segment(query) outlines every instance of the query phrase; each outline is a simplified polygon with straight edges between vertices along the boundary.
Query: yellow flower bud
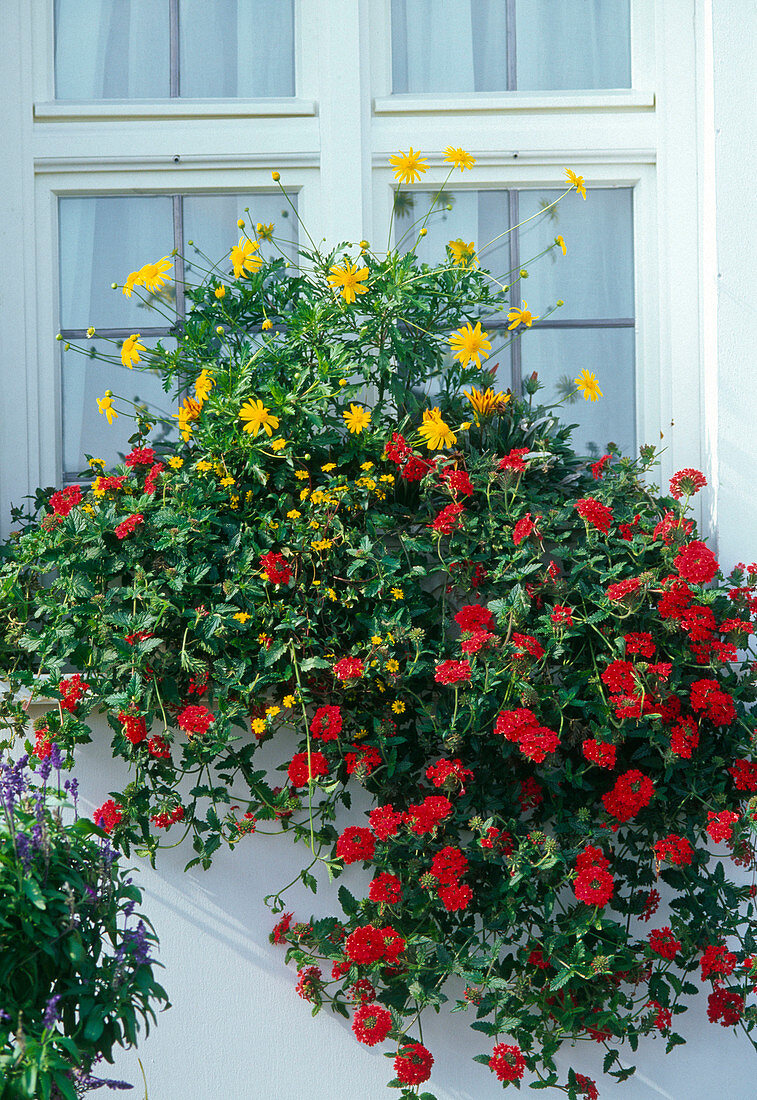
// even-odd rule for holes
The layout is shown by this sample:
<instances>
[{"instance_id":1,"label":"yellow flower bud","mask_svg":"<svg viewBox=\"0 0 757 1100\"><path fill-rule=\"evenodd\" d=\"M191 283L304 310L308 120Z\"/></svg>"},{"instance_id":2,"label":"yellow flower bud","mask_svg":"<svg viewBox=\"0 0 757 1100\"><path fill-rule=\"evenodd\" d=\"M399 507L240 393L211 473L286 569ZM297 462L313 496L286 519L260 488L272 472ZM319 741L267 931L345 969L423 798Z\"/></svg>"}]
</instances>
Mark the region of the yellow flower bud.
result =
<instances>
[{"instance_id":1,"label":"yellow flower bud","mask_svg":"<svg viewBox=\"0 0 757 1100\"><path fill-rule=\"evenodd\" d=\"M276 171L272 171L272 178L274 182L279 182L280 178L280 174Z\"/></svg>"},{"instance_id":2,"label":"yellow flower bud","mask_svg":"<svg viewBox=\"0 0 757 1100\"><path fill-rule=\"evenodd\" d=\"M217 299L221 299L225 297L226 293L226 288L223 284L215 289L214 294Z\"/></svg>"},{"instance_id":3,"label":"yellow flower bud","mask_svg":"<svg viewBox=\"0 0 757 1100\"><path fill-rule=\"evenodd\" d=\"M241 218L237 220L237 225L240 229L244 228L245 223L243 219L242 220Z\"/></svg>"},{"instance_id":4,"label":"yellow flower bud","mask_svg":"<svg viewBox=\"0 0 757 1100\"><path fill-rule=\"evenodd\" d=\"M224 330L223 326L219 325L220 326L217 326L215 331L219 336L224 334Z\"/></svg>"},{"instance_id":5,"label":"yellow flower bud","mask_svg":"<svg viewBox=\"0 0 757 1100\"><path fill-rule=\"evenodd\" d=\"M419 236L423 237L426 236L428 231L427 228L423 227L420 231Z\"/></svg>"}]
</instances>

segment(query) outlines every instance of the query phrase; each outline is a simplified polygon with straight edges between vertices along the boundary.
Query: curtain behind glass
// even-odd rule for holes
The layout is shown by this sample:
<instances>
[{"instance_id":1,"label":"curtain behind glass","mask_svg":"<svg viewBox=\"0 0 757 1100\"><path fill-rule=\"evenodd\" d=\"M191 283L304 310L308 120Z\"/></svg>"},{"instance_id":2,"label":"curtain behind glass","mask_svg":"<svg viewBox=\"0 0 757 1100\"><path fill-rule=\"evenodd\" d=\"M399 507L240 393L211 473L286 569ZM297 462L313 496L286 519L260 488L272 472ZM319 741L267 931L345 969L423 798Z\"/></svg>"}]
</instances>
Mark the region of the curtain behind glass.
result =
<instances>
[{"instance_id":1,"label":"curtain behind glass","mask_svg":"<svg viewBox=\"0 0 757 1100\"><path fill-rule=\"evenodd\" d=\"M142 98L151 99L168 97L170 92L169 27L168 4L161 0L55 0L55 74L57 99L78 100Z\"/></svg>"},{"instance_id":2,"label":"curtain behind glass","mask_svg":"<svg viewBox=\"0 0 757 1100\"><path fill-rule=\"evenodd\" d=\"M630 23L629 0L516 0L517 86L519 90L552 90L630 88Z\"/></svg>"},{"instance_id":3,"label":"curtain behind glass","mask_svg":"<svg viewBox=\"0 0 757 1100\"><path fill-rule=\"evenodd\" d=\"M505 3L501 0L392 0L392 63L394 92L476 92L506 90L506 50Z\"/></svg>"},{"instance_id":4,"label":"curtain behind glass","mask_svg":"<svg viewBox=\"0 0 757 1100\"><path fill-rule=\"evenodd\" d=\"M180 95L192 98L244 98L293 96L295 92L294 61L294 0L211 0L180 0L179 15L180 55Z\"/></svg>"}]
</instances>

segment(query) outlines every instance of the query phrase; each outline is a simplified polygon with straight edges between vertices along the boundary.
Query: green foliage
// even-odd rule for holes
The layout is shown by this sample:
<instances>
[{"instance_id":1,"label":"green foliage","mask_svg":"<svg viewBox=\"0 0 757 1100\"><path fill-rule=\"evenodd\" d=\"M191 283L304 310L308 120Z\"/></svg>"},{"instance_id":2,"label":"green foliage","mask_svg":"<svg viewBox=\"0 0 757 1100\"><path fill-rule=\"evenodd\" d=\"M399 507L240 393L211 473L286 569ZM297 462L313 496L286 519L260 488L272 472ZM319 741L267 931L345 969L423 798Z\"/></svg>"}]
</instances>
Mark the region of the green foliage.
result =
<instances>
[{"instance_id":1,"label":"green foliage","mask_svg":"<svg viewBox=\"0 0 757 1100\"><path fill-rule=\"evenodd\" d=\"M167 1004L167 996L155 979L149 948L158 942L143 920L132 915L142 896L100 830L85 818L72 819L72 806L48 788L31 784L22 762L4 765L0 779L0 997L0 1097L4 1100L80 1096L94 1064L103 1058L111 1062L114 1045L135 1045L142 1024L147 1031L157 1005Z\"/></svg>"},{"instance_id":2,"label":"green foliage","mask_svg":"<svg viewBox=\"0 0 757 1100\"><path fill-rule=\"evenodd\" d=\"M360 252L367 292L351 304L327 284L350 245L331 252L303 251L301 268L287 277L281 259L230 282L216 270L194 291L177 352L158 351L147 360L182 401L182 443L149 451L145 417L114 483L103 476L71 507L57 499L15 539L0 577L0 604L12 687L58 692L62 705L47 713L43 733L71 754L92 736L90 713L107 712L114 752L132 766L133 780L119 795L113 842L156 859L164 827L179 823L192 837L195 863L208 868L219 846L264 842L250 833L285 832L304 849L300 882L315 891L318 865L350 883L349 863L362 861L398 881L398 898L381 878L367 899L338 884L343 916L297 924L284 913L273 935L300 969L301 994L346 1016L368 986L389 1011L397 1047L413 1042L421 1013L449 1004L495 1045L516 1043L539 1089L559 1084L554 1058L562 1043L595 1036L608 1047L606 1072L622 1081L616 1048L662 1029L671 1048L683 1040L672 1028L705 947L738 942L728 989L744 996L752 979L742 965L754 950L752 897L724 868L723 858L751 862L754 821L743 800L756 788L749 708L756 698L751 653L737 657L751 630L754 573L724 581L679 502L648 487L654 452L592 464L575 453L555 410L533 403L539 380L528 379L525 398L463 389L494 375L450 360L449 331L507 309L505 277L450 263L429 269L411 254ZM653 950L647 935L658 889L665 895L675 957ZM706 831L710 816L728 812L730 848L716 858ZM357 929L389 937L378 957L350 953ZM385 823L355 813L343 827L355 787L365 790ZM654 846L672 834L691 845L691 859L674 862ZM261 768L255 753L270 741L278 752L279 767ZM351 405L373 410L360 431L347 432ZM23 738L23 715L9 698L5 719ZM286 891L274 886L267 903L282 915ZM589 1095L572 1069L567 1094ZM737 1014L748 1032L756 1019L751 1006ZM86 684L71 701L72 668Z\"/></svg>"}]
</instances>

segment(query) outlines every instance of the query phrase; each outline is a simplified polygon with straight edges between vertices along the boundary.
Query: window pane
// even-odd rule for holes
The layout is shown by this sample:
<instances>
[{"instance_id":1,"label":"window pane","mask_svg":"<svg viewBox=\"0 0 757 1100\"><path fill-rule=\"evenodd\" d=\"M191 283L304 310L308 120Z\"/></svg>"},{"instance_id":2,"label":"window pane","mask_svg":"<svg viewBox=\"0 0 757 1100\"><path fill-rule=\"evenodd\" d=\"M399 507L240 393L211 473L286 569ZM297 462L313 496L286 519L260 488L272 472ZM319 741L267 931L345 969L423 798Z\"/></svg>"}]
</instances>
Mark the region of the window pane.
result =
<instances>
[{"instance_id":1,"label":"window pane","mask_svg":"<svg viewBox=\"0 0 757 1100\"><path fill-rule=\"evenodd\" d=\"M630 88L630 23L629 0L516 0L517 86L519 90L552 90Z\"/></svg>"},{"instance_id":2,"label":"window pane","mask_svg":"<svg viewBox=\"0 0 757 1100\"><path fill-rule=\"evenodd\" d=\"M218 266L217 276L232 274L229 255L232 245L236 245L242 231L237 226L237 219L244 219L247 231L251 237L255 236L258 222L266 226L273 225L273 241L261 241L261 254L267 259L279 256L282 250L294 265L297 261L297 223L293 211L279 193L247 193L234 194L188 195L183 198L185 269L189 282L200 283L206 276L210 261ZM296 195L290 195L292 201L296 208ZM190 240L194 242L194 248L186 243ZM204 253L204 258L198 254L197 249Z\"/></svg>"},{"instance_id":3,"label":"window pane","mask_svg":"<svg viewBox=\"0 0 757 1100\"><path fill-rule=\"evenodd\" d=\"M294 96L294 23L293 0L212 0L180 0L179 15L180 50L180 87L182 96L193 98L209 97L244 98Z\"/></svg>"},{"instance_id":4,"label":"window pane","mask_svg":"<svg viewBox=\"0 0 757 1100\"><path fill-rule=\"evenodd\" d=\"M634 312L632 189L592 189L585 203L576 193L569 194L555 207L522 226L519 232L520 265L529 271L529 279L520 283L520 294L528 300L535 314L541 314L560 298L566 304L553 314L553 320L583 319L633 318ZM521 190L519 194L519 221L523 223L553 202L561 191ZM530 265L528 261L550 246L558 234L564 238L567 250L566 258L557 247Z\"/></svg>"},{"instance_id":5,"label":"window pane","mask_svg":"<svg viewBox=\"0 0 757 1100\"><path fill-rule=\"evenodd\" d=\"M60 280L61 292L60 325L62 329L79 329L94 325L100 328L131 328L138 332L141 327L169 326L175 314L175 289L173 280L163 287L161 295L163 315L141 303L136 292L129 298L120 291L110 289L113 282L123 285L130 272L170 254L173 248L173 200L166 196L131 197L109 196L105 197L68 197L59 199Z\"/></svg>"},{"instance_id":6,"label":"window pane","mask_svg":"<svg viewBox=\"0 0 757 1100\"><path fill-rule=\"evenodd\" d=\"M437 197L437 192L432 190L402 191L395 201L394 228L395 245L403 251L414 250L421 262L440 263L446 259L446 247L449 241L462 241L464 245L473 245L476 251L509 228L509 200L507 191L446 191ZM480 262L497 276L510 271L509 235L502 237L487 249ZM418 235L426 214L435 198L434 208L426 223L427 235L419 239Z\"/></svg>"},{"instance_id":7,"label":"window pane","mask_svg":"<svg viewBox=\"0 0 757 1100\"><path fill-rule=\"evenodd\" d=\"M415 0L391 0L393 89L394 93L421 92L486 92L507 90L506 20L504 0Z\"/></svg>"},{"instance_id":8,"label":"window pane","mask_svg":"<svg viewBox=\"0 0 757 1100\"><path fill-rule=\"evenodd\" d=\"M168 97L170 93L169 26L168 3L163 0L55 0L55 66L56 98L61 99L121 99L130 98L151 99Z\"/></svg>"},{"instance_id":9,"label":"window pane","mask_svg":"<svg viewBox=\"0 0 757 1100\"><path fill-rule=\"evenodd\" d=\"M538 399L546 403L554 402L567 391L575 389L573 382L583 368L596 374L603 397L594 402L586 401L580 395L576 401L559 410L562 422L578 424L573 436L573 443L579 453L597 455L605 453L607 442L614 441L627 455L635 454L635 411L634 330L630 328L576 329L540 329L536 326L521 337L522 373L524 379L535 370L546 389L539 391Z\"/></svg>"},{"instance_id":10,"label":"window pane","mask_svg":"<svg viewBox=\"0 0 757 1100\"><path fill-rule=\"evenodd\" d=\"M169 415L175 410L168 394L163 391L160 379L154 372L125 368L119 363L120 351L116 343L96 339L86 342L86 348L96 348L98 353L113 356L118 361L109 363L87 357L73 350L62 353L63 469L67 475L75 475L86 469L85 453L104 459L109 466L118 461L130 448L127 440L134 432L134 422L122 412L109 426L106 415L99 413L96 399L103 397L107 389L113 391L115 410L124 409L125 402L117 401L118 397L147 405L149 409ZM165 438L168 432L159 424L151 437L155 440ZM177 344L170 338L162 338L162 345L173 349ZM141 342L148 347L154 346L156 341L145 338Z\"/></svg>"}]
</instances>

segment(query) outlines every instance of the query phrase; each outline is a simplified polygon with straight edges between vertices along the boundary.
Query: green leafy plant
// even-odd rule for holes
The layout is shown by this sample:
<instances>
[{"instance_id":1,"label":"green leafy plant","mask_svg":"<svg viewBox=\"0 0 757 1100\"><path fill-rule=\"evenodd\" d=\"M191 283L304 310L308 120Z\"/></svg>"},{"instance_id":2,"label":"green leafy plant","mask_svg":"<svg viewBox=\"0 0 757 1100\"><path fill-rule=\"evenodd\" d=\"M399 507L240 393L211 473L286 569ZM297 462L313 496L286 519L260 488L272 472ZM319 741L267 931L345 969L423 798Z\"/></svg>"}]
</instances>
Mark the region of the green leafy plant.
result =
<instances>
[{"instance_id":1,"label":"green leafy plant","mask_svg":"<svg viewBox=\"0 0 757 1100\"><path fill-rule=\"evenodd\" d=\"M304 849L300 881L315 891L319 867L338 879L339 916L296 922L275 883L266 899L279 918L271 936L298 966L300 996L350 1017L359 1042L393 1042L394 1088L411 1097L430 1076L434 1056L422 1045L422 1016L450 1001L489 1042L479 1059L505 1087L531 1074L531 1086L596 1097L596 1084L574 1068L562 1079L554 1059L561 1045L582 1039L605 1044L605 1071L622 1081L634 1071L618 1058L622 1045L661 1031L669 1049L684 1041L673 1023L707 980L711 1021L753 1030L753 889L734 881L727 863L752 864L757 765L752 761L754 674L750 649L757 566L740 567L727 582L687 516L688 500L705 482L698 470L679 471L664 498L648 482L657 455L644 446L638 459L611 453L591 461L576 454L556 409L538 405L539 379L524 380L522 397L494 389L496 354L532 314L508 301L508 272L487 273L479 252L452 242L444 265L421 265L413 253L344 244L328 255L311 246L288 275L283 258L263 258L262 239L243 236L230 253L236 278L214 266L194 290L177 350L140 355L137 333L121 354L160 372L179 400L179 444L150 445L151 420L139 413L131 454L110 474L93 458L93 487L63 489L9 546L0 584L11 685L58 696L36 735L39 747L53 739L71 754L93 735L89 715L100 708L111 723L113 752L130 763L134 780L97 811L115 844L156 858L168 827L191 833L195 863L207 867L221 844L248 845L252 834L286 833ZM349 890L352 863L375 872L367 898ZM597 379L582 370L575 383L587 400L601 396ZM255 754L271 741L279 750L279 768L261 768ZM24 738L24 714L9 697L5 720ZM421 170L411 149L396 168L407 183ZM156 265L146 265L128 284L153 289ZM357 788L372 801L368 816L350 809ZM125 407L106 393L102 412L123 414ZM509 330L488 323L508 309Z\"/></svg>"},{"instance_id":2,"label":"green leafy plant","mask_svg":"<svg viewBox=\"0 0 757 1100\"><path fill-rule=\"evenodd\" d=\"M142 898L104 834L91 821L75 816L77 780L65 780L74 804L48 783L53 766L60 780L61 759L56 745L50 742L37 763L42 785L33 784L25 755L15 762L6 761L0 769L0 1012L0 1096L5 1100L35 1098L72 1100L95 1087L132 1088L126 1084L93 1076L93 1067L104 1058L111 1062L114 1045L134 1045L142 1023L148 1031L157 1006L167 1003L166 994L156 980L150 951L158 942L144 918L133 913Z\"/></svg>"}]
</instances>

